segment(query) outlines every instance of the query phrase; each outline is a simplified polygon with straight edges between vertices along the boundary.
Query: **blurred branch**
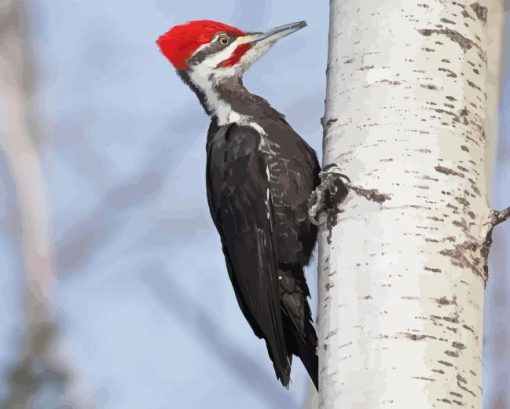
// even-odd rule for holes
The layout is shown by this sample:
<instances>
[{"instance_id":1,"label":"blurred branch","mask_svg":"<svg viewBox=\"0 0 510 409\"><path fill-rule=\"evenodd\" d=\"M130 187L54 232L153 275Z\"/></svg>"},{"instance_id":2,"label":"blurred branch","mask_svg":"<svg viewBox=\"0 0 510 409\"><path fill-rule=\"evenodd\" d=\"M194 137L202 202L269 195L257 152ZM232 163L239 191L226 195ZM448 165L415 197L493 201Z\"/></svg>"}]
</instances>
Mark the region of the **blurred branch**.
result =
<instances>
[{"instance_id":1,"label":"blurred branch","mask_svg":"<svg viewBox=\"0 0 510 409\"><path fill-rule=\"evenodd\" d=\"M31 20L30 9L27 5L27 0L0 0L0 36L1 46L4 52L16 52L18 59L17 61L23 63L16 65L16 85L23 95L23 104L17 107L23 115L25 127L29 130L28 134L32 141L37 144L42 141L41 119L38 113L32 97L35 89L36 77L34 67L34 61L32 45L31 41L22 41L31 36Z\"/></svg>"},{"instance_id":2,"label":"blurred branch","mask_svg":"<svg viewBox=\"0 0 510 409\"><path fill-rule=\"evenodd\" d=\"M164 173L156 170L153 159L143 167L142 171L138 172L136 178L130 175L106 192L100 199L95 207L84 216L78 220L62 235L62 239L57 242L56 251L56 258L59 271L66 275L85 267L87 263L91 261L98 248L105 247L110 239L118 233L118 224L128 217L130 211L139 208L142 203L148 200L161 190L161 186L163 182Z\"/></svg>"},{"instance_id":3,"label":"blurred branch","mask_svg":"<svg viewBox=\"0 0 510 409\"><path fill-rule=\"evenodd\" d=\"M178 282L168 275L150 273L144 276L144 282L157 298L183 326L187 326L199 339L207 340L202 344L211 350L212 355L218 358L221 363L236 375L236 379L246 387L251 390L259 397L267 402L269 408L297 408L297 404L290 396L273 378L271 373L263 370L258 363L246 355L243 351L231 344L226 346L227 336L221 332L220 328L206 309L202 308L186 291ZM193 319L186 319L192 310Z\"/></svg>"},{"instance_id":4,"label":"blurred branch","mask_svg":"<svg viewBox=\"0 0 510 409\"><path fill-rule=\"evenodd\" d=\"M52 397L75 408L85 407L80 399L76 399L77 374L66 359L58 329L58 324L52 313L52 300L55 295L56 276L51 239L51 214L42 164L33 137L32 118L27 107L31 91L32 62L29 57L27 36L28 20L25 0L9 1L1 0L0 5L0 98L0 146L7 162L16 191L21 230L24 265L26 275L25 312L28 322L21 344L21 356L9 375L9 395L3 405L4 409L15 408L29 408L34 400L44 391L57 388Z\"/></svg>"}]
</instances>

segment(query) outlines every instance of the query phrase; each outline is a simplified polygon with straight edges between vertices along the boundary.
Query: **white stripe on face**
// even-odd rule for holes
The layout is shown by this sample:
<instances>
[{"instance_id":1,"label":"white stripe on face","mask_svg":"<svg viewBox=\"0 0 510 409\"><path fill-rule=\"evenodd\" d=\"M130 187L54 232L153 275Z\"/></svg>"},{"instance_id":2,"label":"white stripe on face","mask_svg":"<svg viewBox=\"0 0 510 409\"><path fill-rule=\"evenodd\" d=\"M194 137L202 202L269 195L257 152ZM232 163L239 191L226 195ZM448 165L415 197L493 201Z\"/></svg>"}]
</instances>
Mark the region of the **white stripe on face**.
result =
<instances>
[{"instance_id":1,"label":"white stripe on face","mask_svg":"<svg viewBox=\"0 0 510 409\"><path fill-rule=\"evenodd\" d=\"M236 49L238 45L242 44L242 37L238 37L238 38L225 48L219 52L212 54L208 56L203 60L201 64L204 64L209 67L213 69L217 67L221 63L229 59Z\"/></svg>"}]
</instances>

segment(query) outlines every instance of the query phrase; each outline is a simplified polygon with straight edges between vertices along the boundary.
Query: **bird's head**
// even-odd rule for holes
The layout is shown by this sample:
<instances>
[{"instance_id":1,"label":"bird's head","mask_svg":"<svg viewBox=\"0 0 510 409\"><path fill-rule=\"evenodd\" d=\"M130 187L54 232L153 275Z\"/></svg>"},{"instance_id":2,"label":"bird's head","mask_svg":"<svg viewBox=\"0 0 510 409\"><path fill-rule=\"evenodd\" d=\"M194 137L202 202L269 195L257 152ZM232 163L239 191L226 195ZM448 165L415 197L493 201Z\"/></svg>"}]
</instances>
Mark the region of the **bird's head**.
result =
<instances>
[{"instance_id":1,"label":"bird's head","mask_svg":"<svg viewBox=\"0 0 510 409\"><path fill-rule=\"evenodd\" d=\"M306 22L302 21L274 28L265 32L245 32L235 27L221 23L207 20L199 20L176 26L158 38L157 43L161 51L169 60L178 72L187 74L193 83L202 81L200 80L216 81L226 77L239 77L256 60L267 51L278 40L306 26Z\"/></svg>"}]
</instances>

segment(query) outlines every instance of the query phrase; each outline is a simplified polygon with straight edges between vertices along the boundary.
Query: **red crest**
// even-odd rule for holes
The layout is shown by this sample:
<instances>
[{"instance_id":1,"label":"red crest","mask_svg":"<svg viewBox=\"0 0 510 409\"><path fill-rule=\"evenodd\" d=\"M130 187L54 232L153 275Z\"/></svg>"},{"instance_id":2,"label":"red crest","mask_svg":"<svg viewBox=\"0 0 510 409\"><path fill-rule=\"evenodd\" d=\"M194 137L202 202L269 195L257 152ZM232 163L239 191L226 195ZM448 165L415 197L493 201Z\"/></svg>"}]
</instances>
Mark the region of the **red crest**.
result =
<instances>
[{"instance_id":1,"label":"red crest","mask_svg":"<svg viewBox=\"0 0 510 409\"><path fill-rule=\"evenodd\" d=\"M242 30L222 23L208 20L198 20L175 26L158 38L157 43L162 53L166 56L176 69L182 70L187 68L187 61L198 47L211 41L214 36L220 33L227 33L241 36L245 34Z\"/></svg>"}]
</instances>

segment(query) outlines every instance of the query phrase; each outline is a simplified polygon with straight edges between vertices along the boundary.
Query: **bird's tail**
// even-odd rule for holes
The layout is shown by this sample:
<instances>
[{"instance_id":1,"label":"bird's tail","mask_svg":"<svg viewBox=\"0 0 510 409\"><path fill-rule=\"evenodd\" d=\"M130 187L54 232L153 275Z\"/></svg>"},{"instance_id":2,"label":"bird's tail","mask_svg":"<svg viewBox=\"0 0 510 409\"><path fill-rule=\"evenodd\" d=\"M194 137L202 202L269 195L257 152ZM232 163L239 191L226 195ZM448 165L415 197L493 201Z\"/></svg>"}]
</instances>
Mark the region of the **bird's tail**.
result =
<instances>
[{"instance_id":1,"label":"bird's tail","mask_svg":"<svg viewBox=\"0 0 510 409\"><path fill-rule=\"evenodd\" d=\"M301 352L300 350L299 356L317 390L319 390L318 371L318 356L316 350L317 341L314 328L312 328L313 334L315 337L315 341L306 345L303 345Z\"/></svg>"},{"instance_id":2,"label":"bird's tail","mask_svg":"<svg viewBox=\"0 0 510 409\"><path fill-rule=\"evenodd\" d=\"M288 354L286 358L283 362L275 360L272 350L273 348L269 344L266 339L266 344L267 348L270 358L273 363L274 370L277 378L285 388L288 388L290 382L290 378L292 358L292 354Z\"/></svg>"},{"instance_id":3,"label":"bird's tail","mask_svg":"<svg viewBox=\"0 0 510 409\"><path fill-rule=\"evenodd\" d=\"M290 373L292 358L292 354L298 356L302 362L317 390L319 386L318 379L318 357L316 351L317 339L312 324L310 329L308 340L304 341L297 331L293 324L286 320L284 320L284 324L287 328L288 333L292 334L291 338L288 341L288 348L291 353L288 357L287 365L282 366L275 363L269 347L268 350L278 379L287 389L290 381Z\"/></svg>"},{"instance_id":4,"label":"bird's tail","mask_svg":"<svg viewBox=\"0 0 510 409\"><path fill-rule=\"evenodd\" d=\"M282 314L286 343L287 351L292 354L298 356L301 360L314 384L318 389L318 358L316 353L317 343L317 336L312 321L312 317L307 298L309 295L309 291L304 274L302 265L297 264L280 264L279 274L280 297L282 305Z\"/></svg>"},{"instance_id":5,"label":"bird's tail","mask_svg":"<svg viewBox=\"0 0 510 409\"><path fill-rule=\"evenodd\" d=\"M290 340L289 350L300 358L303 364L316 388L318 390L319 385L318 380L318 357L316 352L317 338L315 331L312 324L308 323L306 330L306 334L304 338L301 334L299 334L295 326L290 322L289 329L292 334L292 339Z\"/></svg>"}]
</instances>

